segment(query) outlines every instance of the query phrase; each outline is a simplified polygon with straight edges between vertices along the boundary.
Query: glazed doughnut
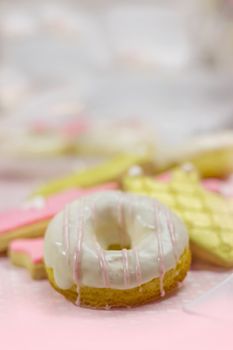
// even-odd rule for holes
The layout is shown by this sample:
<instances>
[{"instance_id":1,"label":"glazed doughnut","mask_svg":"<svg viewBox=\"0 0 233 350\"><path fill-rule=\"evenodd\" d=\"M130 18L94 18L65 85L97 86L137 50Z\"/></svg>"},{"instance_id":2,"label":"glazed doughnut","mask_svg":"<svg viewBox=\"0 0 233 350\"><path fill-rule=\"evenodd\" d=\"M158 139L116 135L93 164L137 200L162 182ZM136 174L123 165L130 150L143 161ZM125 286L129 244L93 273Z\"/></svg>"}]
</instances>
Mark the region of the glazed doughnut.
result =
<instances>
[{"instance_id":1,"label":"glazed doughnut","mask_svg":"<svg viewBox=\"0 0 233 350\"><path fill-rule=\"evenodd\" d=\"M185 277L190 265L190 255L188 237L185 227L178 217L163 205L154 199L148 197L116 191L109 191L89 195L71 203L53 219L47 230L45 238L45 253L44 258L49 280L53 287L67 298L78 305L87 306L97 308L128 307L143 304L163 296L169 291L174 289Z\"/></svg>"}]
</instances>

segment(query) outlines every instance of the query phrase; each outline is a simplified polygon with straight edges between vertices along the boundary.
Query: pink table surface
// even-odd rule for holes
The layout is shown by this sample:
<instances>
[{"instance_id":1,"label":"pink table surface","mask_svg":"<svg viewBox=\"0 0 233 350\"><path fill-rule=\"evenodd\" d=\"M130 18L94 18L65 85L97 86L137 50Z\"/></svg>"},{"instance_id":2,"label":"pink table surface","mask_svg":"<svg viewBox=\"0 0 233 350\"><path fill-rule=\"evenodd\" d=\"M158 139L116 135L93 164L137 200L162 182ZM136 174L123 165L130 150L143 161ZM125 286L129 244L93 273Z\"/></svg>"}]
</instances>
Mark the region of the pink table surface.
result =
<instances>
[{"instance_id":1,"label":"pink table surface","mask_svg":"<svg viewBox=\"0 0 233 350\"><path fill-rule=\"evenodd\" d=\"M93 310L75 307L54 291L49 285L47 281L32 281L25 270L12 266L6 257L1 256L0 262L0 340L1 348L5 350L49 349L87 350L92 349L142 349L149 350L174 348L179 349L219 349L219 343L224 350L233 349L232 332L232 322L199 314L196 315L183 311L183 307L225 279L231 273L227 270L215 269L195 263L180 290L166 298L162 302L158 302L134 309L107 311ZM28 181L6 180L1 179L0 184L0 209L16 204L29 193L35 184L33 180Z\"/></svg>"}]
</instances>

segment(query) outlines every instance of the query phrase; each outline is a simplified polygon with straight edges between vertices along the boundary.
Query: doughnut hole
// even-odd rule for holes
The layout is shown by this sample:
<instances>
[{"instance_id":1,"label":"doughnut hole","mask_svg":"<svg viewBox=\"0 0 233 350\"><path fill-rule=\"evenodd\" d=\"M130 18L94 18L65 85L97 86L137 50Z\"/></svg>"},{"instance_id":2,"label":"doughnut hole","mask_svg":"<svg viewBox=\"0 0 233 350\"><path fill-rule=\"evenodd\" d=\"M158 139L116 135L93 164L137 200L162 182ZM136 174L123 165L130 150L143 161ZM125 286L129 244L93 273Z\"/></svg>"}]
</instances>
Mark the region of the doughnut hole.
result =
<instances>
[{"instance_id":1,"label":"doughnut hole","mask_svg":"<svg viewBox=\"0 0 233 350\"><path fill-rule=\"evenodd\" d=\"M124 205L123 212L123 219L119 220L119 213L111 208L98 208L98 218L95 223L95 235L98 242L102 249L110 251L126 249L128 250L132 249L140 243L148 234L147 230L143 229L140 223L137 219L137 213L134 213L134 215L129 215L128 208Z\"/></svg>"},{"instance_id":2,"label":"doughnut hole","mask_svg":"<svg viewBox=\"0 0 233 350\"><path fill-rule=\"evenodd\" d=\"M115 212L109 208L105 208L105 210L99 210L98 214L98 218L95 224L95 232L96 238L102 249L107 250L115 250L130 249L132 248L132 244L130 235L128 234L127 225L125 222L120 223L116 212Z\"/></svg>"}]
</instances>

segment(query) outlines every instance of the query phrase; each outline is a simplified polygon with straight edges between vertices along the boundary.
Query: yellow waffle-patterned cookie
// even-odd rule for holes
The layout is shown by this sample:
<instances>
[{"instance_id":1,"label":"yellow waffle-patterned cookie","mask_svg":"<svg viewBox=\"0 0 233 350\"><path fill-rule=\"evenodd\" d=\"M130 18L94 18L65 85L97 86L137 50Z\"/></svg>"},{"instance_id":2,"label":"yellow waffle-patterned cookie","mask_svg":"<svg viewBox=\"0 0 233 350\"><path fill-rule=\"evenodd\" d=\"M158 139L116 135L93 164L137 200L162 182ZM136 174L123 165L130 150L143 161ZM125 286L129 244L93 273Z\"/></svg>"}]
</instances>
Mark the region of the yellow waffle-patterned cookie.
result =
<instances>
[{"instance_id":1,"label":"yellow waffle-patterned cookie","mask_svg":"<svg viewBox=\"0 0 233 350\"><path fill-rule=\"evenodd\" d=\"M128 177L124 179L123 188L127 191L154 197L163 203L167 205L181 217L187 226L190 238L192 251L193 255L202 259L220 266L229 267L233 267L233 200L224 198L217 194L209 192L203 188L199 180L199 177L195 169L183 169L179 168L171 172L170 180L162 182L149 177Z\"/></svg>"},{"instance_id":2,"label":"yellow waffle-patterned cookie","mask_svg":"<svg viewBox=\"0 0 233 350\"><path fill-rule=\"evenodd\" d=\"M147 157L143 155L119 155L102 164L96 166L92 168L77 172L71 174L65 177L55 180L49 182L38 189L32 196L40 196L47 197L53 194L66 190L70 188L77 187L85 188L95 186L106 182L113 181L117 181L121 180L122 176L126 174L129 169L135 165L139 165L142 169L147 170L150 168L150 163Z\"/></svg>"}]
</instances>

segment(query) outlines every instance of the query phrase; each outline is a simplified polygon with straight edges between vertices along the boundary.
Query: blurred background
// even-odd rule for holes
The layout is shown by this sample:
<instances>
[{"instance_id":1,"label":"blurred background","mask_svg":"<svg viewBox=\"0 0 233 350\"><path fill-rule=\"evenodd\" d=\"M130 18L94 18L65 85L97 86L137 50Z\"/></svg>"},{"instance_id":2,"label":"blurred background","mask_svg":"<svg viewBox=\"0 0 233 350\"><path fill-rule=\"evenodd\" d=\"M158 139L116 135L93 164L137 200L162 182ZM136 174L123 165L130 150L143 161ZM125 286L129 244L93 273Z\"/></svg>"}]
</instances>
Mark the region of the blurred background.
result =
<instances>
[{"instance_id":1,"label":"blurred background","mask_svg":"<svg viewBox=\"0 0 233 350\"><path fill-rule=\"evenodd\" d=\"M120 154L141 157L141 162L129 169L124 167L120 176L130 170L132 175L148 170L149 174L155 176L173 167L191 161L204 179L202 183L208 190L219 193L225 197L233 197L233 0L40 0L0 0L0 214L4 220L6 210L16 206L20 210L41 208L41 197L28 201L47 180L64 176ZM19 306L28 305L28 298L36 303L30 314L36 319L44 311L65 316L65 308L56 299L52 300L46 289L31 286L34 298L30 296L30 288L18 278L19 272L11 268L1 260L1 275L5 281L0 306L5 319L9 310L15 310L21 315ZM204 267L200 266L192 267L186 289L161 304L161 310L173 311L215 285L229 273L213 267ZM219 240L219 250L227 255L232 246L228 217L224 212L225 206L214 216L217 205L213 202L213 210L209 211L200 194L201 202L200 228L205 220L211 223L211 232L221 234L221 227L226 228ZM118 171L114 160L102 170L107 179L113 168ZM157 319L149 307L146 315L151 325ZM199 217L194 193L194 220L196 225L195 212L197 208L197 228ZM181 208L189 194L181 194L180 198ZM109 317L105 320L114 328ZM190 165L183 168L189 173ZM127 323L133 313L128 313ZM138 314L138 326L142 322ZM85 314L85 325L89 316ZM131 325L137 325L132 318ZM221 221L218 215L224 215ZM90 179L95 177L89 173Z\"/></svg>"},{"instance_id":2,"label":"blurred background","mask_svg":"<svg viewBox=\"0 0 233 350\"><path fill-rule=\"evenodd\" d=\"M75 121L82 125L88 119L89 123L98 120L140 120L153 132L155 138L172 145L192 135L233 127L233 0L158 0L130 1L98 0L50 1L36 0L26 1L0 0L0 141L4 146L4 139L8 142L7 151L1 156L0 173L5 173L9 163L10 154L9 149L19 139L25 138L18 130L30 126L43 128L45 124L62 126ZM24 147L31 148L33 141Z\"/></svg>"}]
</instances>

